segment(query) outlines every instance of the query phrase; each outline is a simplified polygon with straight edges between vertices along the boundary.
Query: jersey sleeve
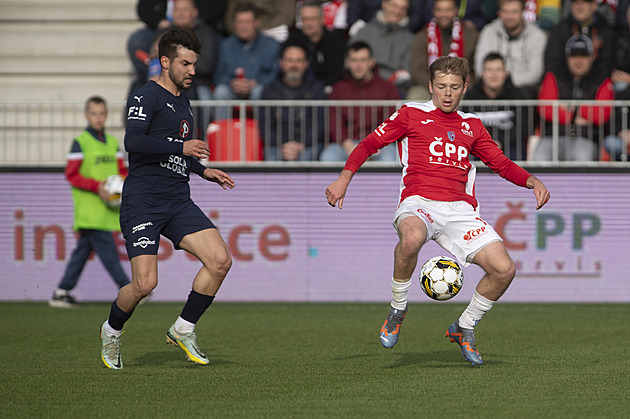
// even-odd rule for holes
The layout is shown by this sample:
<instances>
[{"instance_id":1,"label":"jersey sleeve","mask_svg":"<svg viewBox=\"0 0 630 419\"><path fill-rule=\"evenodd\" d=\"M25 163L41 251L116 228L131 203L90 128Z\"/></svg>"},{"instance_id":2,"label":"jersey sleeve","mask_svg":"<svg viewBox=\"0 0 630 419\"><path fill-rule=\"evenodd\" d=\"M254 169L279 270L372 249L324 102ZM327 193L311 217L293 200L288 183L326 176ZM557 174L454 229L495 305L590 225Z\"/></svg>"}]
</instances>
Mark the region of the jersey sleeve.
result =
<instances>
[{"instance_id":1,"label":"jersey sleeve","mask_svg":"<svg viewBox=\"0 0 630 419\"><path fill-rule=\"evenodd\" d=\"M192 157L191 160L191 172L203 177L203 173L206 168L204 165L199 162L196 158Z\"/></svg>"},{"instance_id":2,"label":"jersey sleeve","mask_svg":"<svg viewBox=\"0 0 630 419\"><path fill-rule=\"evenodd\" d=\"M178 141L166 141L152 137L147 134L149 131L151 122L159 109L158 97L147 89L143 91L143 97L142 102L137 101L133 94L127 101L127 122L124 139L124 144L126 152L134 152L146 154L182 154L183 150L183 143Z\"/></svg>"},{"instance_id":3,"label":"jersey sleeve","mask_svg":"<svg viewBox=\"0 0 630 419\"><path fill-rule=\"evenodd\" d=\"M350 155L345 165L344 169L349 170L355 173L369 157L380 149L406 136L408 127L408 107L404 105L383 122L373 131L358 144Z\"/></svg>"},{"instance_id":4,"label":"jersey sleeve","mask_svg":"<svg viewBox=\"0 0 630 419\"><path fill-rule=\"evenodd\" d=\"M530 173L509 159L497 145L492 138L481 122L479 120L479 127L478 132L481 133L473 145L472 153L480 158L489 168L502 177L518 186L526 187L527 179L531 176Z\"/></svg>"}]
</instances>

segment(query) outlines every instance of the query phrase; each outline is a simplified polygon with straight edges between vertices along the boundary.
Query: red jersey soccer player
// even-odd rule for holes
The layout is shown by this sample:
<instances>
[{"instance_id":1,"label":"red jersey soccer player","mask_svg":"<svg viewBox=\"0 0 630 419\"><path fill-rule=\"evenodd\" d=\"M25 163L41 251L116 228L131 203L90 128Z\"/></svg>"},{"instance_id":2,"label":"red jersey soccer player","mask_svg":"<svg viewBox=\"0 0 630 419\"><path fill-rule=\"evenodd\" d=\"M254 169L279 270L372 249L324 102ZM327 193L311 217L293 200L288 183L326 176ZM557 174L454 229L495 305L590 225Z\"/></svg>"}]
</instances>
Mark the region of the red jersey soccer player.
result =
<instances>
[{"instance_id":1,"label":"red jersey soccer player","mask_svg":"<svg viewBox=\"0 0 630 419\"><path fill-rule=\"evenodd\" d=\"M462 97L466 90L469 71L467 59L458 57L440 57L429 66L431 101L424 103L407 103L361 142L350 155L341 174L325 191L328 203L341 209L348 186L354 174L370 155L390 143L396 142L403 169L399 205L394 216L394 227L399 237L395 250L391 309L379 333L383 347L391 348L396 344L402 322L407 312L407 294L420 250L427 241L433 240L456 257L464 265L477 264L485 271L468 306L460 317L447 329L446 336L460 345L464 358L475 366L484 363L476 348L473 329L485 314L508 288L515 274L515 265L497 232L480 217L474 191L475 167L469 160L469 154L475 154L491 169L510 182L533 190L539 210L549 199L550 194L542 182L506 157L498 147L477 117L457 110ZM472 230L481 232L472 238L465 234Z\"/></svg>"}]
</instances>

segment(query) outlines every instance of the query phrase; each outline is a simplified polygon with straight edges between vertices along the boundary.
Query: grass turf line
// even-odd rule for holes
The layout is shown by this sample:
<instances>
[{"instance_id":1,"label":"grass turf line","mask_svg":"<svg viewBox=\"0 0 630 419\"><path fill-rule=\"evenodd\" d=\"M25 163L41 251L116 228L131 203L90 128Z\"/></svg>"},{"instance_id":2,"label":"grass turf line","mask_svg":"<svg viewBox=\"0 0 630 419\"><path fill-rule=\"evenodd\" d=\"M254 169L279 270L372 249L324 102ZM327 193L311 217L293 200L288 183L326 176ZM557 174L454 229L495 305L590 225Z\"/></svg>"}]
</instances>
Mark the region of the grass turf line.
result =
<instances>
[{"instance_id":1,"label":"grass turf line","mask_svg":"<svg viewBox=\"0 0 630 419\"><path fill-rule=\"evenodd\" d=\"M100 359L99 326L109 313L109 304L86 304L74 310L52 309L44 303L0 303L4 343L0 347L0 382L4 384L0 397L3 417L157 417L168 416L213 417L374 417L378 416L445 417L623 417L629 409L628 390L630 366L627 360L630 304L497 304L476 329L478 347L486 364L474 368L464 361L458 347L443 336L446 329L465 307L460 304L411 304L397 345L392 351L381 347L377 334L388 311L387 304L350 304L216 303L196 326L199 344L212 360L209 366L198 366L186 361L184 352L165 343L165 332L179 314L182 304L151 302L137 309L122 336L123 371L106 370Z\"/></svg>"}]
</instances>

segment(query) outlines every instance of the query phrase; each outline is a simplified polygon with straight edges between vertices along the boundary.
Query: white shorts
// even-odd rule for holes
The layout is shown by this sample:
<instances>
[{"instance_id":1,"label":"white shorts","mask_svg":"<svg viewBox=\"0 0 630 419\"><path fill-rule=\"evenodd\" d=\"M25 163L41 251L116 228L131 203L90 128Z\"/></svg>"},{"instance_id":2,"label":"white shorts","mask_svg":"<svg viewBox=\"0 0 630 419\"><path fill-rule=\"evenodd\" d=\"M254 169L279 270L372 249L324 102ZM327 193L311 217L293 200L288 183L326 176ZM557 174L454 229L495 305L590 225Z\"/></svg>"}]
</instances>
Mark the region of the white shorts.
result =
<instances>
[{"instance_id":1,"label":"white shorts","mask_svg":"<svg viewBox=\"0 0 630 419\"><path fill-rule=\"evenodd\" d=\"M464 266L470 265L475 255L484 247L493 241L503 241L491 225L485 222L471 204L464 201L456 201L450 202L429 200L419 196L412 196L405 199L399 206L394 215L393 225L397 233L400 220L409 216L416 216L424 222L427 228L427 237L425 243L432 240L449 252Z\"/></svg>"}]
</instances>

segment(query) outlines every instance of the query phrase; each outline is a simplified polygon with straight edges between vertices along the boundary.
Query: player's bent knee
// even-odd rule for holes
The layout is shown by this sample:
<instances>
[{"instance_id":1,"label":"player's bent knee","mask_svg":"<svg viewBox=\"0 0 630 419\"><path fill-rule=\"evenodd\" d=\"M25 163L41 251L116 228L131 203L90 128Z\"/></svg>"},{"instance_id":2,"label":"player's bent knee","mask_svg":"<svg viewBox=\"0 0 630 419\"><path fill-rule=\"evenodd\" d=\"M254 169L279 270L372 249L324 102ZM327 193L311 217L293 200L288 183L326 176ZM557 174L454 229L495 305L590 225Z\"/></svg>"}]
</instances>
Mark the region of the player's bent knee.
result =
<instances>
[{"instance_id":1,"label":"player's bent knee","mask_svg":"<svg viewBox=\"0 0 630 419\"><path fill-rule=\"evenodd\" d=\"M496 279L508 285L509 285L515 276L516 272L516 268L515 264L511 258L509 258L506 260L498 263L493 266L494 270L493 275Z\"/></svg>"},{"instance_id":2,"label":"player's bent knee","mask_svg":"<svg viewBox=\"0 0 630 419\"><path fill-rule=\"evenodd\" d=\"M409 233L404 236L400 241L400 248L403 256L408 257L413 257L417 255L421 248L423 243L423 238L420 234L414 233Z\"/></svg>"},{"instance_id":3,"label":"player's bent knee","mask_svg":"<svg viewBox=\"0 0 630 419\"><path fill-rule=\"evenodd\" d=\"M232 264L232 259L230 254L227 249L222 249L217 251L209 258L207 263L204 262L204 265L218 276L225 277L231 268Z\"/></svg>"},{"instance_id":4,"label":"player's bent knee","mask_svg":"<svg viewBox=\"0 0 630 419\"><path fill-rule=\"evenodd\" d=\"M232 265L232 261L231 256L230 258L228 254L228 257L219 261L218 260L215 264L215 269L220 276L226 276L229 271L230 270Z\"/></svg>"},{"instance_id":5,"label":"player's bent knee","mask_svg":"<svg viewBox=\"0 0 630 419\"><path fill-rule=\"evenodd\" d=\"M141 299L150 294L157 285L157 281L145 280L136 280L132 282L132 289L134 294L137 299Z\"/></svg>"}]
</instances>

